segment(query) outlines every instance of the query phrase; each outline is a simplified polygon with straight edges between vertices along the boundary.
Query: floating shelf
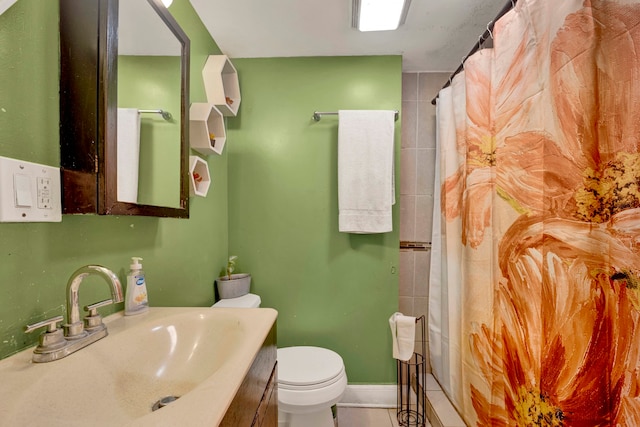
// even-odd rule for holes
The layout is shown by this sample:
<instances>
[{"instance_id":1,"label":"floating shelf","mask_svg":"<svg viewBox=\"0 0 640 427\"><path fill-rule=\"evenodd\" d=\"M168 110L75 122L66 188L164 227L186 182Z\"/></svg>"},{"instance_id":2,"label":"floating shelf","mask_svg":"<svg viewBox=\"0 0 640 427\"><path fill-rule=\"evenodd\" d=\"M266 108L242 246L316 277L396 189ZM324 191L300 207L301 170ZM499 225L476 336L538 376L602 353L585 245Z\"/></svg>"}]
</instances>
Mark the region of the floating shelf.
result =
<instances>
[{"instance_id":1,"label":"floating shelf","mask_svg":"<svg viewBox=\"0 0 640 427\"><path fill-rule=\"evenodd\" d=\"M202 71L203 78L208 102L215 105L224 116L236 116L241 101L240 90L237 73L235 68L226 55L210 55L208 58Z\"/></svg>"},{"instance_id":2,"label":"floating shelf","mask_svg":"<svg viewBox=\"0 0 640 427\"><path fill-rule=\"evenodd\" d=\"M206 197L211 183L211 179L207 162L198 156L190 156L189 163L190 196L195 196Z\"/></svg>"},{"instance_id":3,"label":"floating shelf","mask_svg":"<svg viewBox=\"0 0 640 427\"><path fill-rule=\"evenodd\" d=\"M224 120L222 113L212 104L206 103L193 103L190 108L189 117L190 122L189 127L189 136L191 148L204 155L209 155L215 153L219 155L222 154L226 140L226 136Z\"/></svg>"}]
</instances>

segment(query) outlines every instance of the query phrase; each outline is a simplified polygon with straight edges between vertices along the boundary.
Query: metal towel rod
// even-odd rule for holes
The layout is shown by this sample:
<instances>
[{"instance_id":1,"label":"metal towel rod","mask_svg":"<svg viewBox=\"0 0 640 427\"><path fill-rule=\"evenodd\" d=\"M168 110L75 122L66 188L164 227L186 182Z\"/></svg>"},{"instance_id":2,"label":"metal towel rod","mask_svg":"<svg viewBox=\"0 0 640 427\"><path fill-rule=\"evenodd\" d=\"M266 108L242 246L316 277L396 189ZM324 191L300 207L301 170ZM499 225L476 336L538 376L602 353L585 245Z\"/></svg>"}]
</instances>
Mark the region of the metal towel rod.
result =
<instances>
[{"instance_id":1,"label":"metal towel rod","mask_svg":"<svg viewBox=\"0 0 640 427\"><path fill-rule=\"evenodd\" d=\"M139 113L156 113L161 115L163 119L167 121L171 121L173 118L170 112L160 109L156 109L158 110L138 110Z\"/></svg>"},{"instance_id":2,"label":"metal towel rod","mask_svg":"<svg viewBox=\"0 0 640 427\"><path fill-rule=\"evenodd\" d=\"M321 112L315 111L312 117L314 121L320 121L322 115L338 115L338 112ZM397 121L399 117L399 111L395 109L395 113L394 120Z\"/></svg>"}]
</instances>

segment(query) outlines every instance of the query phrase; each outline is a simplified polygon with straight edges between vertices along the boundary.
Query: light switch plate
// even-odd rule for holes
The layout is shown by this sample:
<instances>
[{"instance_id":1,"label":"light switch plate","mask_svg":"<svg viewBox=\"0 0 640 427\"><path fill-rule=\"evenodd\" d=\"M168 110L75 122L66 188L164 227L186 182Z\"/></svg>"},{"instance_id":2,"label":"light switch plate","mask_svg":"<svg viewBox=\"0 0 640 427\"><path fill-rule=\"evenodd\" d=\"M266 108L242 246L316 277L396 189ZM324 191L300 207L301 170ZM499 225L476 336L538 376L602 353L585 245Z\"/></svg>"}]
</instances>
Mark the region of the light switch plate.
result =
<instances>
[{"instance_id":1,"label":"light switch plate","mask_svg":"<svg viewBox=\"0 0 640 427\"><path fill-rule=\"evenodd\" d=\"M0 156L0 222L61 222L61 196L60 173L59 168L9 158Z\"/></svg>"}]
</instances>

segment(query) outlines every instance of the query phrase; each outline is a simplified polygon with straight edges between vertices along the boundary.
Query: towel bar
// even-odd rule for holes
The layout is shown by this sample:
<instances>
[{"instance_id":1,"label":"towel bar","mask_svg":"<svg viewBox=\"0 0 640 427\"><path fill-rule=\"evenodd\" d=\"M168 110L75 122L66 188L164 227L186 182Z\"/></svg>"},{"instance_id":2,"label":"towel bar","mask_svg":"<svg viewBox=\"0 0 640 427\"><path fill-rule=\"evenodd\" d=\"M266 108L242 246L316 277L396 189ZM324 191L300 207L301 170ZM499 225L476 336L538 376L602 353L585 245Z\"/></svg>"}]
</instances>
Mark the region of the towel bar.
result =
<instances>
[{"instance_id":1,"label":"towel bar","mask_svg":"<svg viewBox=\"0 0 640 427\"><path fill-rule=\"evenodd\" d=\"M321 112L315 111L312 117L314 121L319 121L321 120L321 116L326 115L338 115L338 112ZM397 121L399 117L399 111L395 109L395 113L394 120Z\"/></svg>"},{"instance_id":2,"label":"towel bar","mask_svg":"<svg viewBox=\"0 0 640 427\"><path fill-rule=\"evenodd\" d=\"M163 119L167 121L171 121L173 118L170 112L161 109L155 110L141 110L141 109L137 111L140 113L156 113L161 115Z\"/></svg>"}]
</instances>

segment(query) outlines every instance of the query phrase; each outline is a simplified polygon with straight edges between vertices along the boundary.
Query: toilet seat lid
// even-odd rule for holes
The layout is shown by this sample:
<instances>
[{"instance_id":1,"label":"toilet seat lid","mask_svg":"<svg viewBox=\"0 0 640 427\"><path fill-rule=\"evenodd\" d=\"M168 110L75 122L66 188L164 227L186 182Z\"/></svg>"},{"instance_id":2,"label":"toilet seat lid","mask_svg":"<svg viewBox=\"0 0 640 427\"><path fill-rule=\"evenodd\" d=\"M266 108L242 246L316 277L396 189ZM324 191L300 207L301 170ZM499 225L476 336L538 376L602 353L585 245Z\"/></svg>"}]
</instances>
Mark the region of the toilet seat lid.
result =
<instances>
[{"instance_id":1,"label":"toilet seat lid","mask_svg":"<svg viewBox=\"0 0 640 427\"><path fill-rule=\"evenodd\" d=\"M260 307L261 303L261 299L258 295L249 293L242 296L234 298L226 299L222 299L215 303L212 307L219 308L256 308Z\"/></svg>"},{"instance_id":2,"label":"toilet seat lid","mask_svg":"<svg viewBox=\"0 0 640 427\"><path fill-rule=\"evenodd\" d=\"M317 385L330 382L344 373L344 364L342 358L336 353L330 350L324 348L308 346L296 346L292 347L280 348L277 350L278 372L278 381L280 385L301 386Z\"/></svg>"}]
</instances>

